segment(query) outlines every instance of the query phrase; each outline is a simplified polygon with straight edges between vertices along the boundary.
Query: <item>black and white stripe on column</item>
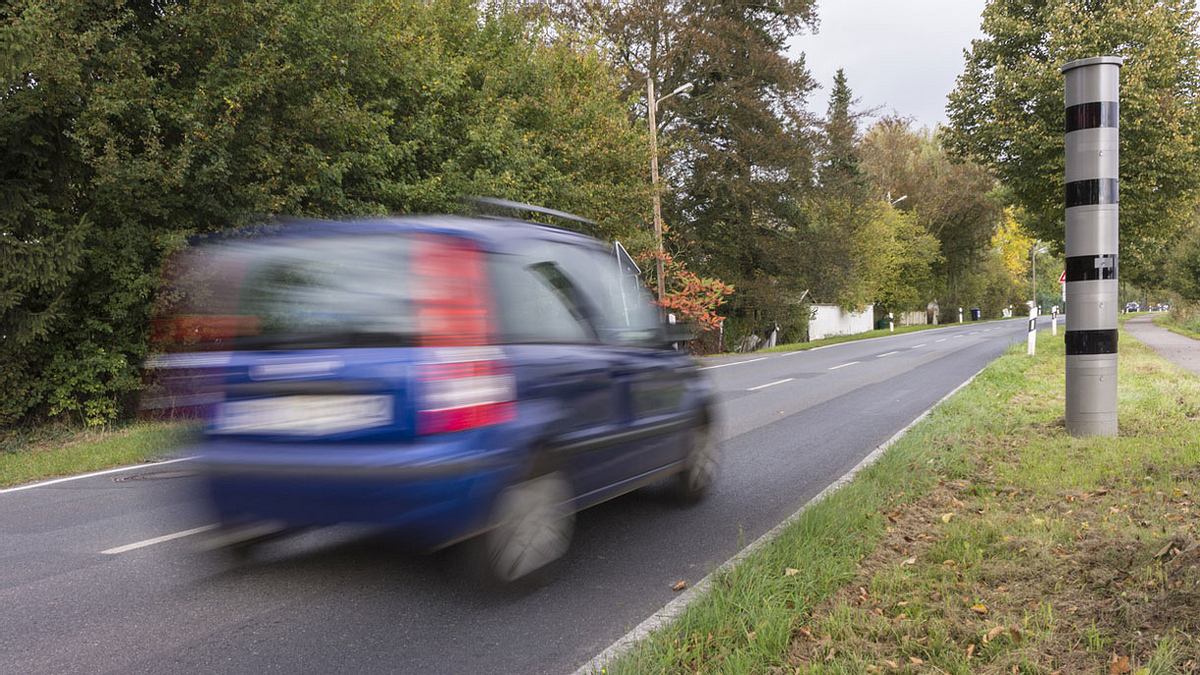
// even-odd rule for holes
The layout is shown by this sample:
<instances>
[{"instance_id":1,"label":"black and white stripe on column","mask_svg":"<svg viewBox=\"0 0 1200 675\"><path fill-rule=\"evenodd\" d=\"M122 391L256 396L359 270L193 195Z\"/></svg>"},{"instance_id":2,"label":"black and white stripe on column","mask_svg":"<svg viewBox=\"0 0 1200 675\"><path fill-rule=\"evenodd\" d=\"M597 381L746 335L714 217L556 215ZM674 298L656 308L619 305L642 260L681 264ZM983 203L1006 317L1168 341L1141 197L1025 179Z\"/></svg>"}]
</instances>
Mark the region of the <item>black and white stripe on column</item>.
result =
<instances>
[{"instance_id":1,"label":"black and white stripe on column","mask_svg":"<svg viewBox=\"0 0 1200 675\"><path fill-rule=\"evenodd\" d=\"M1074 61L1061 68L1065 76L1065 178L1066 328L1065 332L1067 399L1066 424L1071 435L1115 435L1117 430L1116 401L1117 317L1119 190L1119 74L1122 60L1118 57L1105 56Z\"/></svg>"}]
</instances>

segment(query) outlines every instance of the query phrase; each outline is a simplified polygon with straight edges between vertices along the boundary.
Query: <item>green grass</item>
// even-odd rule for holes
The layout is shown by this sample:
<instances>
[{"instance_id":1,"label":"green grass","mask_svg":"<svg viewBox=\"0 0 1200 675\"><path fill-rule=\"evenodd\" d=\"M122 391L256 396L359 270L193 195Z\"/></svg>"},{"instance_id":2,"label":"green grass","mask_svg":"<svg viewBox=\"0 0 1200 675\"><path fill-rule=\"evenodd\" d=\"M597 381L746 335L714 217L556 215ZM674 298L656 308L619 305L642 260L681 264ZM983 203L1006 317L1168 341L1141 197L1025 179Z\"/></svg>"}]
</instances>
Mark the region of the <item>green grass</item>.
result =
<instances>
[{"instance_id":1,"label":"green grass","mask_svg":"<svg viewBox=\"0 0 1200 675\"><path fill-rule=\"evenodd\" d=\"M135 423L118 427L81 430L64 426L51 426L33 430L16 430L7 432L0 440L0 488L58 476L70 475L134 464L169 456L185 438L186 427L179 424L157 423Z\"/></svg>"},{"instance_id":2,"label":"green grass","mask_svg":"<svg viewBox=\"0 0 1200 675\"><path fill-rule=\"evenodd\" d=\"M769 348L759 350L753 353L764 353L798 351L806 350L828 345L884 336L907 333L939 328L946 328L972 325L1007 319L991 319L979 321L967 321L962 324L950 323L935 325L922 325L896 326L894 333L884 328L850 335L837 335L806 342L788 343Z\"/></svg>"},{"instance_id":3,"label":"green grass","mask_svg":"<svg viewBox=\"0 0 1200 675\"><path fill-rule=\"evenodd\" d=\"M1025 357L1021 345L992 364L974 382L935 411L843 489L810 508L778 538L715 579L711 589L672 623L607 668L613 673L765 672L1098 672L1126 659L1132 672L1178 672L1200 664L1200 547L1188 550L1198 537L1195 499L1200 472L1200 380L1168 364L1131 337L1123 339L1120 360L1121 436L1113 439L1073 439L1063 431L1063 342L1041 333L1037 358Z\"/></svg>"},{"instance_id":4,"label":"green grass","mask_svg":"<svg viewBox=\"0 0 1200 675\"><path fill-rule=\"evenodd\" d=\"M1193 317L1189 320L1181 319L1173 313L1161 313L1154 317L1154 323L1175 333L1194 339L1200 339L1200 317Z\"/></svg>"}]
</instances>

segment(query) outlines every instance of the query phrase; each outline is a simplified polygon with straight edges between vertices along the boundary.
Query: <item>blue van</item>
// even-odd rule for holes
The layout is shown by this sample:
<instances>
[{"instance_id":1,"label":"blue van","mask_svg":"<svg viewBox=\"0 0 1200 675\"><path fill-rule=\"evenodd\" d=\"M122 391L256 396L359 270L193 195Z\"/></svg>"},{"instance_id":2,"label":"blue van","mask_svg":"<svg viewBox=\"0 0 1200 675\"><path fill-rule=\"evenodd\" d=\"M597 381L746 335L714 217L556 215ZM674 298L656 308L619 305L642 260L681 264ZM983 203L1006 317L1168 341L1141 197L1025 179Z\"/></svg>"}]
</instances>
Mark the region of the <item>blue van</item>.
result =
<instances>
[{"instance_id":1,"label":"blue van","mask_svg":"<svg viewBox=\"0 0 1200 675\"><path fill-rule=\"evenodd\" d=\"M190 267L177 282L194 313L174 318L175 334L203 344L206 382L214 382L199 450L204 485L227 544L239 551L273 535L316 526L356 523L384 526L420 549L433 550L464 541L488 577L503 582L519 579L563 555L572 537L574 512L666 478L683 502L696 501L711 487L715 472L714 392L689 355L671 348L671 330L617 250L576 232L512 218L426 216L295 224L270 233L232 237L195 248Z\"/></svg>"}]
</instances>

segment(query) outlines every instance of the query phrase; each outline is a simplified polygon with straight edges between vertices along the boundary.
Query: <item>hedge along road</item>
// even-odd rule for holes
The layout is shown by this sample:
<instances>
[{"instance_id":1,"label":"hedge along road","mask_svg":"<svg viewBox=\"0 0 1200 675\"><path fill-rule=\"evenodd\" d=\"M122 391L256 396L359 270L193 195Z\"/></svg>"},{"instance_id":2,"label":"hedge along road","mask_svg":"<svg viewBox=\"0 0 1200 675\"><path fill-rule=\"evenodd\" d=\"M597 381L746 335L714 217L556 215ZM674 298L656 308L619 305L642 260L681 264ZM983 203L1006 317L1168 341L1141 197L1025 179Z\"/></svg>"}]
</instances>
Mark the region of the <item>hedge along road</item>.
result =
<instances>
[{"instance_id":1,"label":"hedge along road","mask_svg":"<svg viewBox=\"0 0 1200 675\"><path fill-rule=\"evenodd\" d=\"M258 672L273 667L288 672L571 672L672 599L676 580L693 583L790 514L918 415L1025 335L1025 320L967 324L805 351L709 361L703 365L720 390L724 463L716 491L698 507L679 508L661 490L645 489L580 514L575 543L552 582L526 594L483 593L437 558L407 554L388 538L352 529L321 530L271 545L254 564L234 568L197 555L195 543L211 522L199 507L187 462L145 467L0 494L0 663L13 672L184 671Z\"/></svg>"}]
</instances>

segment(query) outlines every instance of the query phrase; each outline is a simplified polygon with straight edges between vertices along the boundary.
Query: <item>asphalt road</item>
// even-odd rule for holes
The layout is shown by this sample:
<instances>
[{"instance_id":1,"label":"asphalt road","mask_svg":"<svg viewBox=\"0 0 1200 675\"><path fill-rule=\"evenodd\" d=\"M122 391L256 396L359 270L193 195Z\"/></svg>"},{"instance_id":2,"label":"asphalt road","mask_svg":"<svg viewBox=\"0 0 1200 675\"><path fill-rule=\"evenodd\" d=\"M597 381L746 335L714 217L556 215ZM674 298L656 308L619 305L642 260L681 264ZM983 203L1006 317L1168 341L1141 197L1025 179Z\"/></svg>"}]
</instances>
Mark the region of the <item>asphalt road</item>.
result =
<instances>
[{"instance_id":1,"label":"asphalt road","mask_svg":"<svg viewBox=\"0 0 1200 675\"><path fill-rule=\"evenodd\" d=\"M0 493L0 673L114 672L263 672L564 673L575 669L670 600L676 579L697 580L795 510L877 446L1015 342L1024 340L1026 319L961 325L798 352L754 355L705 362L722 395L724 465L715 493L697 507L680 508L652 487L580 513L574 545L551 583L525 594L484 593L459 576L443 557L409 555L387 539L356 530L322 530L271 545L250 566L232 566L198 555L195 536L185 536L114 553L103 552L204 526L209 522L192 494L194 485L184 462Z\"/></svg>"}]
</instances>

